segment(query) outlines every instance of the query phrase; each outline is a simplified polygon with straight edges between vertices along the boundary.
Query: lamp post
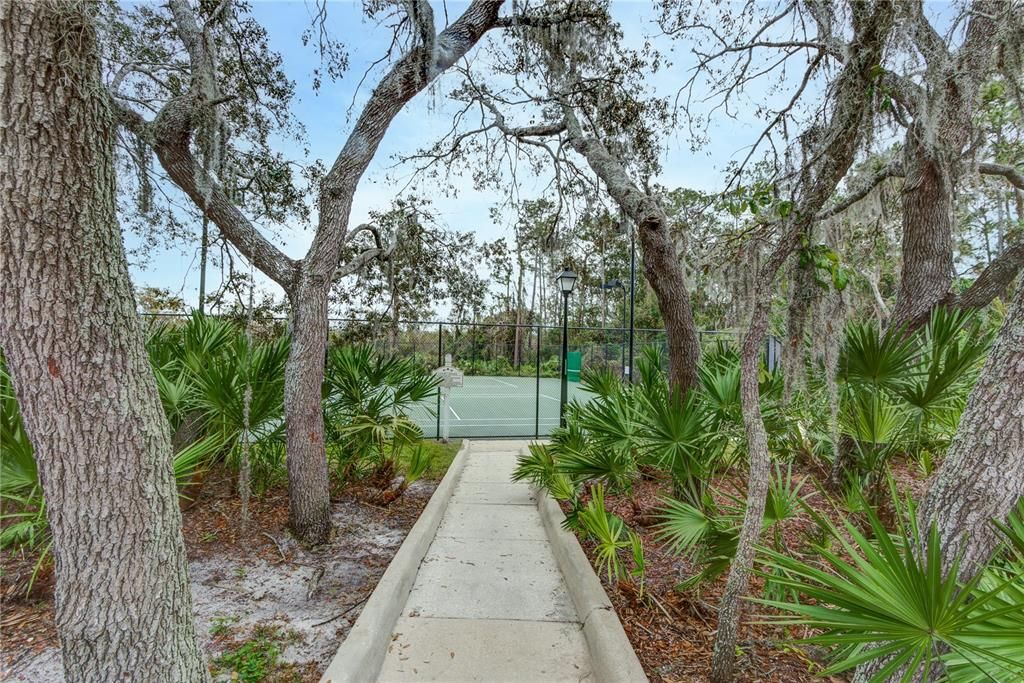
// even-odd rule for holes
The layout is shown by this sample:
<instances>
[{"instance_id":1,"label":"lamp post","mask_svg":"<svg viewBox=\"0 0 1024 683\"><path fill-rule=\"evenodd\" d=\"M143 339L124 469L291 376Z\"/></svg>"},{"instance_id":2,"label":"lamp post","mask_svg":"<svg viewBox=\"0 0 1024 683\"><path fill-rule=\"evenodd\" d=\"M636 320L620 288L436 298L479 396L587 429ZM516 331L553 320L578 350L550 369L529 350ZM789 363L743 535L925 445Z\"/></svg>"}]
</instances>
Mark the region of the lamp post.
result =
<instances>
[{"instance_id":1,"label":"lamp post","mask_svg":"<svg viewBox=\"0 0 1024 683\"><path fill-rule=\"evenodd\" d=\"M561 388L559 417L561 426L565 427L565 409L568 399L568 372L567 365L568 343L568 299L574 287L577 278L576 274L568 270L563 270L556 278L559 288L563 296L563 319L561 365Z\"/></svg>"},{"instance_id":2,"label":"lamp post","mask_svg":"<svg viewBox=\"0 0 1024 683\"><path fill-rule=\"evenodd\" d=\"M631 383L633 379L634 339L635 297L636 277L636 259L635 232L624 214L618 225L620 235L628 232L630 240L630 264L629 301L630 305L629 310L629 326L628 379Z\"/></svg>"},{"instance_id":3,"label":"lamp post","mask_svg":"<svg viewBox=\"0 0 1024 683\"><path fill-rule=\"evenodd\" d=\"M621 280L617 278L602 284L601 288L606 290L621 289L623 293L622 314L622 335L623 333L621 356L621 366L623 377L625 377L626 365L626 328L627 324L626 315L626 306L628 293L624 284Z\"/></svg>"}]
</instances>

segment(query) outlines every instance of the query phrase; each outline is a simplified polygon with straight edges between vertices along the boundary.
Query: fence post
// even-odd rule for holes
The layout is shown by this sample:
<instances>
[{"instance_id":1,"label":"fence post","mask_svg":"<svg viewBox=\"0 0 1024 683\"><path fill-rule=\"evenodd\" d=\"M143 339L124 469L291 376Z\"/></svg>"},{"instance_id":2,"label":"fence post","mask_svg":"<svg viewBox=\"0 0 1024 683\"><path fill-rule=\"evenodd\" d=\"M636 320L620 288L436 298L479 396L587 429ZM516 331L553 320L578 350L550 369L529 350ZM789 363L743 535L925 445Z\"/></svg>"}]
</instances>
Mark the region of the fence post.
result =
<instances>
[{"instance_id":1,"label":"fence post","mask_svg":"<svg viewBox=\"0 0 1024 683\"><path fill-rule=\"evenodd\" d=\"M437 393L436 430L436 438L440 441L441 435L441 388L438 386ZM437 367L441 367L443 363L443 323L438 323L438 363Z\"/></svg>"},{"instance_id":2,"label":"fence post","mask_svg":"<svg viewBox=\"0 0 1024 683\"><path fill-rule=\"evenodd\" d=\"M471 366L472 374L477 374L475 367L476 359L476 353L477 329L475 325L472 328L469 336L471 345Z\"/></svg>"},{"instance_id":3,"label":"fence post","mask_svg":"<svg viewBox=\"0 0 1024 683\"><path fill-rule=\"evenodd\" d=\"M537 343L535 371L536 376L535 395L535 439L539 439L539 418L540 396L541 362L541 328L538 323L536 335Z\"/></svg>"}]
</instances>

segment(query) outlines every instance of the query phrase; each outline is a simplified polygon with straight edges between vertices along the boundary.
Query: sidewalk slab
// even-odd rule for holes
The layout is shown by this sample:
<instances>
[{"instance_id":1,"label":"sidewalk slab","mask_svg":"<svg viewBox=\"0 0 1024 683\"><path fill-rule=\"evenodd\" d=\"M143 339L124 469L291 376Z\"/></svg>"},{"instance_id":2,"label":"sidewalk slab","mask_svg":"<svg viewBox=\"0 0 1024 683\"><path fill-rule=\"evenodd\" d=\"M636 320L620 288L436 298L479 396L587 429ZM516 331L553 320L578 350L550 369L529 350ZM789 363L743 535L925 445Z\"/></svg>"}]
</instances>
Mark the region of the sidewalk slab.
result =
<instances>
[{"instance_id":1,"label":"sidewalk slab","mask_svg":"<svg viewBox=\"0 0 1024 683\"><path fill-rule=\"evenodd\" d=\"M402 617L396 625L394 640L378 680L390 683L409 681L445 681L451 683L478 681L493 683L532 683L536 681L559 681L572 682L592 680L586 645L578 624L561 622L532 622L485 619L443 619Z\"/></svg>"},{"instance_id":2,"label":"sidewalk slab","mask_svg":"<svg viewBox=\"0 0 1024 683\"><path fill-rule=\"evenodd\" d=\"M535 508L519 505L496 505L461 503L453 501L449 505L436 536L442 538L499 540L503 539L547 541L547 535Z\"/></svg>"},{"instance_id":3,"label":"sidewalk slab","mask_svg":"<svg viewBox=\"0 0 1024 683\"><path fill-rule=\"evenodd\" d=\"M461 477L462 482L478 482L511 483L512 475L517 466L517 456L513 453L506 454L482 454L469 460Z\"/></svg>"},{"instance_id":4,"label":"sidewalk slab","mask_svg":"<svg viewBox=\"0 0 1024 683\"><path fill-rule=\"evenodd\" d=\"M479 482L460 481L456 487L451 503L465 503L495 505L513 505L536 506L538 499L528 484L521 483Z\"/></svg>"},{"instance_id":5,"label":"sidewalk slab","mask_svg":"<svg viewBox=\"0 0 1024 683\"><path fill-rule=\"evenodd\" d=\"M497 619L551 621L577 621L576 610L563 584L563 579L547 541L462 539L438 537L422 563L404 612L405 616L439 617L453 619Z\"/></svg>"}]
</instances>

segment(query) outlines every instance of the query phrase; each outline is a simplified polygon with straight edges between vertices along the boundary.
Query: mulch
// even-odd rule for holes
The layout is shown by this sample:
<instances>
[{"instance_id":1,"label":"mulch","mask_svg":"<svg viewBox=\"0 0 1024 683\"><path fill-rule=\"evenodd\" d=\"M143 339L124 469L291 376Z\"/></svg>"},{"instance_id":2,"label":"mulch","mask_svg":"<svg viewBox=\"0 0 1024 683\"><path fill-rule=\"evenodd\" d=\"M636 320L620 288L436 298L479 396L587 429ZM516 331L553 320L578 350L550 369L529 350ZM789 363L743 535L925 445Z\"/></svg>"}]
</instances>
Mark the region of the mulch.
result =
<instances>
[{"instance_id":1,"label":"mulch","mask_svg":"<svg viewBox=\"0 0 1024 683\"><path fill-rule=\"evenodd\" d=\"M660 542L653 526L657 520L656 513L671 490L668 481L645 477L635 485L630 496L606 496L606 506L642 538L645 551L646 573L643 597L639 595L635 585L626 581L611 582L603 574L600 579L646 672L652 683L666 683L707 681L717 625L717 607L726 582L726 575L685 591L678 588L680 583L699 571L684 559L674 555ZM770 608L749 603L745 608L740 636L735 681L744 682L798 683L816 681L847 681L845 676L822 677L820 672L827 666L824 650L810 646L793 644L792 639L811 635L808 631L799 632L757 622L761 616L775 612ZM794 465L793 478L807 477L800 490L815 511L836 519L834 506L818 492L812 480L821 478L823 472L806 465ZM817 526L807 515L803 514L782 524L780 536L787 549L798 551L807 547L808 538ZM912 464L895 463L894 477L900 488L918 494L927 488ZM752 575L748 595L760 595L764 587L763 579ZM734 479L718 478L713 486L738 492ZM594 541L584 540L580 543L594 564Z\"/></svg>"}]
</instances>

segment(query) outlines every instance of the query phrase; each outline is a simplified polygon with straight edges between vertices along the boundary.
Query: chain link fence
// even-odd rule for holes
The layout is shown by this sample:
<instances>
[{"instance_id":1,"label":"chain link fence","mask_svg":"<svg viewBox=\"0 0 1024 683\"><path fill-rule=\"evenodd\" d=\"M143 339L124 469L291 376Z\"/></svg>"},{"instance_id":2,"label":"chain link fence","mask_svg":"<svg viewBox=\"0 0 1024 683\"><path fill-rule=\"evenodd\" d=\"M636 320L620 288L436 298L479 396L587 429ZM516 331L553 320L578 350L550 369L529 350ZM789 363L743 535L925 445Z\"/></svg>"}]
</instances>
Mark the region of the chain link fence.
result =
<instances>
[{"instance_id":1,"label":"chain link fence","mask_svg":"<svg viewBox=\"0 0 1024 683\"><path fill-rule=\"evenodd\" d=\"M466 323L423 321L393 323L354 319L330 318L329 323L329 345L369 344L379 353L413 359L428 372L449 362L464 373L463 387L452 387L443 412L440 388L435 398L415 407L412 416L428 438L439 438L446 420L449 437L542 437L550 434L559 423L562 326L532 324ZM629 329L622 328L569 326L568 333L569 370L602 368L624 377L629 369ZM254 338L268 340L286 333L289 326L284 318L262 316L252 320L250 328ZM645 347L659 348L666 359L664 329L633 329L634 356L638 357ZM721 342L734 344L735 334L730 331L700 331L701 347L708 349ZM185 323L188 315L146 314L147 326ZM569 400L589 401L590 394L582 389L574 371L568 390Z\"/></svg>"}]
</instances>

